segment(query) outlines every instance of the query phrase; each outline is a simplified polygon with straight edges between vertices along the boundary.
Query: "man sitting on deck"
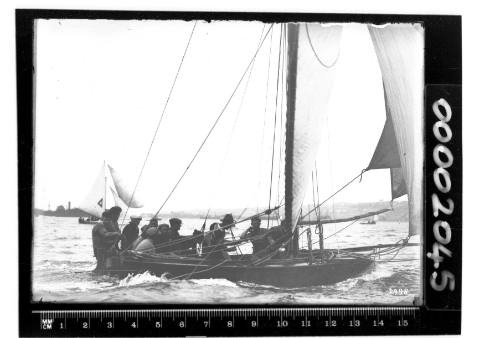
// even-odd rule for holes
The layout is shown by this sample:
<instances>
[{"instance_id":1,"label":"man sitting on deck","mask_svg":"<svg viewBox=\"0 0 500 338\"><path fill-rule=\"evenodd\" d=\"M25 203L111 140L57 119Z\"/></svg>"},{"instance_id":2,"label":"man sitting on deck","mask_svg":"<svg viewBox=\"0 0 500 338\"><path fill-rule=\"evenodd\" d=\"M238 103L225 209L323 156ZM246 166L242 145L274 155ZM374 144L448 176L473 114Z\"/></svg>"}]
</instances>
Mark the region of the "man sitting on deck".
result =
<instances>
[{"instance_id":1,"label":"man sitting on deck","mask_svg":"<svg viewBox=\"0 0 500 338\"><path fill-rule=\"evenodd\" d=\"M241 234L240 239L250 239L253 247L253 253L256 253L266 248L269 244L273 244L267 239L272 239L269 237L265 239L265 234L269 231L260 227L261 223L261 220L259 216L255 216L251 218L251 226Z\"/></svg>"},{"instance_id":2,"label":"man sitting on deck","mask_svg":"<svg viewBox=\"0 0 500 338\"><path fill-rule=\"evenodd\" d=\"M171 232L171 237L170 237L172 241L178 240L178 239L182 237L180 236L179 231L182 225L182 220L178 218L171 218L169 220Z\"/></svg>"}]
</instances>

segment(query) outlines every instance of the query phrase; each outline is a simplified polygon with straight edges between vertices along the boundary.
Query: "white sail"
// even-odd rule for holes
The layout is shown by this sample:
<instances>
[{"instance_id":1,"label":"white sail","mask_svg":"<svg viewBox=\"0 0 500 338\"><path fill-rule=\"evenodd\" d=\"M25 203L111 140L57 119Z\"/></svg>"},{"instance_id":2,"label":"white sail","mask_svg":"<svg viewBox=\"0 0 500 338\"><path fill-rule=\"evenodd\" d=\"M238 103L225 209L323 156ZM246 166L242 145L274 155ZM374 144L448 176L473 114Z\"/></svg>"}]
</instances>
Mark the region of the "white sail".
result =
<instances>
[{"instance_id":1,"label":"white sail","mask_svg":"<svg viewBox=\"0 0 500 338\"><path fill-rule=\"evenodd\" d=\"M381 27L368 26L378 59L383 79L387 102L387 109L390 113L397 142L402 171L408 194L410 219L409 224L409 235L419 234L422 222L423 144L422 116L423 102L423 61L424 45L423 30L420 24L392 24Z\"/></svg>"},{"instance_id":2,"label":"white sail","mask_svg":"<svg viewBox=\"0 0 500 338\"><path fill-rule=\"evenodd\" d=\"M130 187L128 187L124 180L118 173L114 168L108 165L109 170L116 188L116 192L119 198L123 201L125 205L127 205L132 208L140 208L144 205L139 201L137 196Z\"/></svg>"},{"instance_id":3,"label":"white sail","mask_svg":"<svg viewBox=\"0 0 500 338\"><path fill-rule=\"evenodd\" d=\"M293 128L292 132L287 131L287 146L290 145L288 137L293 134L292 154L287 152L287 161L291 161L291 168L287 173L291 182L289 186L291 190L286 192L290 195L291 203L285 203L285 215L290 218L292 232L295 228L306 192L309 188L311 174L319 145L326 122L326 117L329 110L329 103L333 87L335 63L338 59L342 29L341 25L324 25L317 23L302 23L294 27L298 29L297 45L295 98L291 97L292 102L288 102L290 109L294 109L294 119L293 124L287 122L287 128ZM289 78L295 74L288 74Z\"/></svg>"},{"instance_id":4,"label":"white sail","mask_svg":"<svg viewBox=\"0 0 500 338\"><path fill-rule=\"evenodd\" d=\"M106 185L105 164L100 169L97 175L96 179L89 192L82 202L80 203L79 208L84 211L96 217L101 217L102 213L105 209L105 193Z\"/></svg>"},{"instance_id":5,"label":"white sail","mask_svg":"<svg viewBox=\"0 0 500 338\"><path fill-rule=\"evenodd\" d=\"M125 185L120 177L114 169L108 165L104 164L99 171L95 181L85 199L80 203L79 208L84 211L96 217L101 217L104 210L114 206L118 206L124 210L127 208L127 203L130 199L131 194L127 196L128 190L123 188ZM130 204L130 208L139 208L143 206L134 198Z\"/></svg>"}]
</instances>

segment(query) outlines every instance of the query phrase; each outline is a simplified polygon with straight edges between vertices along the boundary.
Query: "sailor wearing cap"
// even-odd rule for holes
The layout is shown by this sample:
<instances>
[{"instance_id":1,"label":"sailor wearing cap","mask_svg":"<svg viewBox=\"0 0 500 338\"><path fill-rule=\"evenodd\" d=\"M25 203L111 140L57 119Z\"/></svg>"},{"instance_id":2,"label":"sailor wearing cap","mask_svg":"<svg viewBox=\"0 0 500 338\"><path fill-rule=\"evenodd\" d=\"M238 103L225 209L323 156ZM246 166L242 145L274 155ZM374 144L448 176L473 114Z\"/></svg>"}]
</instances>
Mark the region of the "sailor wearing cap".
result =
<instances>
[{"instance_id":1,"label":"sailor wearing cap","mask_svg":"<svg viewBox=\"0 0 500 338\"><path fill-rule=\"evenodd\" d=\"M124 227L122 237L121 244L121 248L124 250L128 250L131 246L134 241L138 238L139 234L139 229L138 227L142 218L143 217L135 216L131 216L130 218L130 222Z\"/></svg>"},{"instance_id":2,"label":"sailor wearing cap","mask_svg":"<svg viewBox=\"0 0 500 338\"><path fill-rule=\"evenodd\" d=\"M234 219L231 213L228 214L224 214L226 215L221 219L220 220L221 222L219 226L214 229L214 233L213 240L214 244L218 244L222 243L225 237L225 230L233 226L234 226Z\"/></svg>"}]
</instances>

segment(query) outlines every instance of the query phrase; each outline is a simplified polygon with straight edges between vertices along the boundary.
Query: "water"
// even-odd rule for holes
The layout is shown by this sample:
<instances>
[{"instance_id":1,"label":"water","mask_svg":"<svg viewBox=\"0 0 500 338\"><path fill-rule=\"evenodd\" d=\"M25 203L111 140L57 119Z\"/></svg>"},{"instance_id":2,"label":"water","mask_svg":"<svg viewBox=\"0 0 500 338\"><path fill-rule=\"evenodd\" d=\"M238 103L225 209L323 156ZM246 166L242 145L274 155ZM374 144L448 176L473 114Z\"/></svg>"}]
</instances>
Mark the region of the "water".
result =
<instances>
[{"instance_id":1,"label":"water","mask_svg":"<svg viewBox=\"0 0 500 338\"><path fill-rule=\"evenodd\" d=\"M331 285L295 288L285 288L241 282L236 283L223 279L170 280L164 276L155 276L147 272L122 278L96 275L92 272L95 267L91 239L92 225L78 224L78 218L38 216L35 220L33 267L33 288L32 292L34 301L68 302L121 302L162 303L239 303L332 304L388 304L411 305L416 297L420 297L421 290L420 247L407 247L401 250L396 258L401 261L377 262L371 270L360 276ZM355 223L346 230L325 240L325 247L330 248L394 243L406 236L408 224L404 222L379 222L373 225ZM185 219L181 234L190 234L194 228L199 228L203 221L199 219ZM325 226L325 237L346 226L348 223ZM239 224L233 232L238 236L249 224ZM242 251L251 253L251 245L242 246ZM402 291L400 296L390 292L395 289Z\"/></svg>"}]
</instances>

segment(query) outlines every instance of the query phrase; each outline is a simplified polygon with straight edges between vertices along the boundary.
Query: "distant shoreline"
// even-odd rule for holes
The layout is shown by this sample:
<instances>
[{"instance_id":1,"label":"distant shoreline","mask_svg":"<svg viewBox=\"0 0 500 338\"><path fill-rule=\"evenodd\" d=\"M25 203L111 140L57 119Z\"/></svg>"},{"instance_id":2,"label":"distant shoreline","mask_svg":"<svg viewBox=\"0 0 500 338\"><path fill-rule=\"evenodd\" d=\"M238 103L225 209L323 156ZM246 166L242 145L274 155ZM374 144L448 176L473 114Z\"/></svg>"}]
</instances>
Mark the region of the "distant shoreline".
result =
<instances>
[{"instance_id":1,"label":"distant shoreline","mask_svg":"<svg viewBox=\"0 0 500 338\"><path fill-rule=\"evenodd\" d=\"M321 219L330 219L350 217L391 207L388 202L354 203L344 203L335 204L332 214L332 207L324 205L321 209ZM230 208L232 209L217 209L210 211L207 218L207 211L199 209L195 210L177 211L172 211L168 213L159 214L158 217L165 220L175 217L179 218L220 219L227 213L232 213L235 218L243 217L248 217L264 210L264 208L256 209ZM392 210L378 215L378 221L408 221L408 205L407 201L397 201L392 204ZM60 209L55 211L49 210L43 210L34 208L34 216L39 215L59 217L89 217L90 215L78 208L74 208L67 210ZM142 218L147 219L153 217L154 213L143 213ZM277 218L278 214L275 211L270 217ZM311 210L313 206L305 206L304 210ZM316 219L315 213L311 213L310 219Z\"/></svg>"}]
</instances>

